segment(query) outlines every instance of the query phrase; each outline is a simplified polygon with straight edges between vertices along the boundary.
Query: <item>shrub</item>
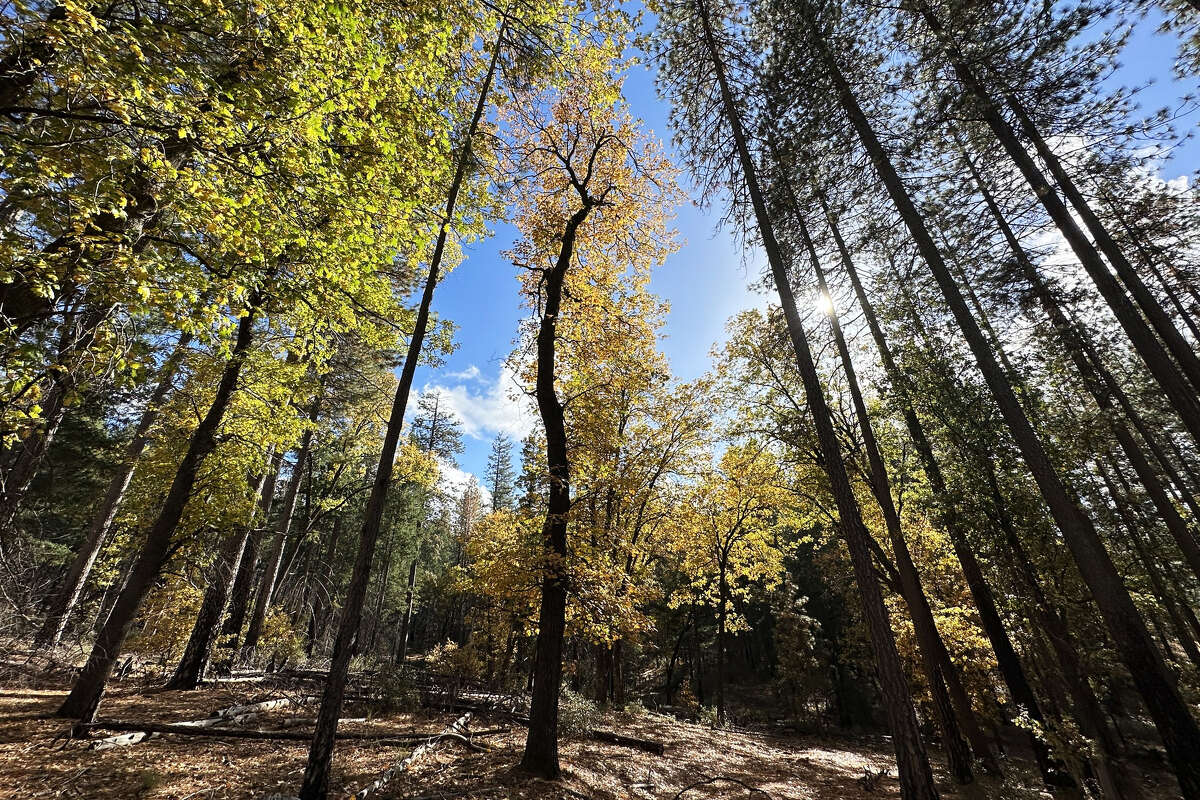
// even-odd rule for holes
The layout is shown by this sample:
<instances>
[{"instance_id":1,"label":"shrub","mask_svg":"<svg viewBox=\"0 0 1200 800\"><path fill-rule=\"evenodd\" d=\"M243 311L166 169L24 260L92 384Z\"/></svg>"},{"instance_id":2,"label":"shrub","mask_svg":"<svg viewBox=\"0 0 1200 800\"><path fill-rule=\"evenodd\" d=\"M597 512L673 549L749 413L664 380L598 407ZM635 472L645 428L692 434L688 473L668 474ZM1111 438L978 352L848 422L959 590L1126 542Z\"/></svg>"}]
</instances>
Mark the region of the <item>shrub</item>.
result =
<instances>
[{"instance_id":1,"label":"shrub","mask_svg":"<svg viewBox=\"0 0 1200 800\"><path fill-rule=\"evenodd\" d=\"M559 706L559 732L561 736L570 737L580 737L584 736L595 727L600 715L598 706L592 701L577 692L565 687L560 691Z\"/></svg>"},{"instance_id":2,"label":"shrub","mask_svg":"<svg viewBox=\"0 0 1200 800\"><path fill-rule=\"evenodd\" d=\"M380 705L384 711L398 711L409 712L417 710L421 705L421 693L414 683L411 671L402 667L389 665L381 670L378 676L378 684L380 696Z\"/></svg>"}]
</instances>

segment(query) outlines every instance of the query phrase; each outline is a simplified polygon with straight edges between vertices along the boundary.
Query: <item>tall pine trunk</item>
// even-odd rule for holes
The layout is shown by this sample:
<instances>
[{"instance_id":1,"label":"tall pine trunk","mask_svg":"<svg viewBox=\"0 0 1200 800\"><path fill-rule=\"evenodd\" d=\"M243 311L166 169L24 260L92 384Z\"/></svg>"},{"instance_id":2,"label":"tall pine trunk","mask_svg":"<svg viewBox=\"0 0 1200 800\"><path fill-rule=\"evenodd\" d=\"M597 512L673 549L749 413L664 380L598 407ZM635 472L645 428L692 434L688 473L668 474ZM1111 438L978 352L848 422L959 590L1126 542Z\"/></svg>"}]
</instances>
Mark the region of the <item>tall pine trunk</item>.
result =
<instances>
[{"instance_id":1,"label":"tall pine trunk","mask_svg":"<svg viewBox=\"0 0 1200 800\"><path fill-rule=\"evenodd\" d=\"M379 462L366 508L353 570L335 639L330 668L299 794L301 800L324 800L328 793L329 776L337 727L343 704L350 660L369 581L371 564L379 534L408 399L427 328L433 295L439 280L441 263L460 191L465 180L471 158L472 144L487 105L487 100L503 45L508 22L506 17L498 33L488 70L484 77L470 123L466 131L448 191L445 211L434 246L421 298L389 418Z\"/></svg>"},{"instance_id":2,"label":"tall pine trunk","mask_svg":"<svg viewBox=\"0 0 1200 800\"><path fill-rule=\"evenodd\" d=\"M947 708L945 702L934 702L952 776L959 784L973 782L970 750L962 737L965 732L977 757L992 771L998 773L999 769L972 709L969 697L937 627L920 576L903 535L900 516L892 496L889 476L872 426L854 367L822 265L788 176L782 178L795 215L797 230L817 280L819 292L831 303L826 313L847 381L847 385L867 456L870 487L885 520L885 526L893 551L901 593L909 610L917 638L920 659L932 692L946 691L951 708Z\"/></svg>"},{"instance_id":3,"label":"tall pine trunk","mask_svg":"<svg viewBox=\"0 0 1200 800\"><path fill-rule=\"evenodd\" d=\"M1193 573L1200 577L1200 546L1176 508L1165 487L1130 430L1117 413L1117 406L1108 385L1098 373L1104 368L1093 346L1089 343L1085 332L1080 330L1068 319L1057 298L1038 270L1008 223L971 158L964 153L964 161L994 221L1001 232L1024 278L1030 285L1035 296L1050 320L1057 338L1068 354L1087 389L1103 412L1113 434L1154 504L1159 515L1179 547Z\"/></svg>"},{"instance_id":4,"label":"tall pine trunk","mask_svg":"<svg viewBox=\"0 0 1200 800\"><path fill-rule=\"evenodd\" d=\"M997 362L913 202L824 40L815 43L832 79L843 108L933 276L969 346L1008 427L1102 615L1120 657L1130 673L1156 725L1187 800L1200 799L1200 730L1169 672L1094 525L1072 491L1062 481Z\"/></svg>"},{"instance_id":5,"label":"tall pine trunk","mask_svg":"<svg viewBox=\"0 0 1200 800\"><path fill-rule=\"evenodd\" d=\"M783 256L775 238L772 224L758 181L757 173L713 30L705 0L696 0L704 37L720 89L723 114L733 135L742 172L782 307L818 437L818 442L839 514L841 532L849 550L875 656L878 675L896 755L903 800L931 800L938 797L924 744L920 735L911 694L903 672L868 542L870 537L861 516L840 449L832 419L796 305Z\"/></svg>"}]
</instances>

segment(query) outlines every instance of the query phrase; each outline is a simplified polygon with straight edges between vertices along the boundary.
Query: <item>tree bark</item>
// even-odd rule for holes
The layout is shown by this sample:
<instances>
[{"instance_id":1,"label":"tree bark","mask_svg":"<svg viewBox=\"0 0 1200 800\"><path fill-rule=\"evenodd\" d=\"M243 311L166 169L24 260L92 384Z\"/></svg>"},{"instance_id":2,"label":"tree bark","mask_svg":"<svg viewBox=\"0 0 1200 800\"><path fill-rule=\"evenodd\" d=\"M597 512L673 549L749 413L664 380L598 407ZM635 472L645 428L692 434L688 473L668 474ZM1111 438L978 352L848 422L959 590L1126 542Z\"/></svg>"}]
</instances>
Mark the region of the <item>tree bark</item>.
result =
<instances>
[{"instance_id":1,"label":"tree bark","mask_svg":"<svg viewBox=\"0 0 1200 800\"><path fill-rule=\"evenodd\" d=\"M564 412L555 387L556 324L559 316L565 278L573 257L576 232L594 206L586 201L566 222L555 266L545 274L544 305L537 337L537 368L535 391L539 412L545 431L549 483L547 511L542 531L545 561L543 570L529 731L521 764L521 768L549 780L559 775L557 739L558 717L558 696L560 691L567 591L564 560L567 556L567 532L570 507L570 470Z\"/></svg>"},{"instance_id":2,"label":"tree bark","mask_svg":"<svg viewBox=\"0 0 1200 800\"><path fill-rule=\"evenodd\" d=\"M1002 540L1006 543L1016 571L1032 597L1035 619L1050 644L1070 693L1075 718L1082 732L1097 743L1098 757L1090 761L1107 797L1117 800L1135 800L1141 796L1139 784L1129 773L1125 765L1125 749L1109 725L1102 708L1089 682L1089 676L1072 637L1064 612L1054 607L1042 587L1042 582L1008 512L1008 505L1001 492L991 460L986 453L980 453L977 458L987 481L992 501L994 516Z\"/></svg>"},{"instance_id":3,"label":"tree bark","mask_svg":"<svg viewBox=\"0 0 1200 800\"><path fill-rule=\"evenodd\" d=\"M1117 408L1108 385L1098 373L1105 368L1086 334L1068 319L1059 302L1012 230L971 158L964 151L963 158L990 213L1006 241L1022 274L1051 322L1057 338L1068 354L1083 382L1107 420L1110 428L1167 528L1179 547L1194 574L1200 578L1200 546L1168 495L1165 487L1131 432L1117 414Z\"/></svg>"},{"instance_id":4,"label":"tree bark","mask_svg":"<svg viewBox=\"0 0 1200 800\"><path fill-rule=\"evenodd\" d=\"M266 504L263 498L264 487L268 481L267 470L263 471L251 493L255 499L250 519L228 536L217 559L215 574L207 589L184 652L172 676L164 686L169 690L194 690L202 683L223 616L229 603L232 585L239 571L248 540L255 523L256 512Z\"/></svg>"}]
</instances>

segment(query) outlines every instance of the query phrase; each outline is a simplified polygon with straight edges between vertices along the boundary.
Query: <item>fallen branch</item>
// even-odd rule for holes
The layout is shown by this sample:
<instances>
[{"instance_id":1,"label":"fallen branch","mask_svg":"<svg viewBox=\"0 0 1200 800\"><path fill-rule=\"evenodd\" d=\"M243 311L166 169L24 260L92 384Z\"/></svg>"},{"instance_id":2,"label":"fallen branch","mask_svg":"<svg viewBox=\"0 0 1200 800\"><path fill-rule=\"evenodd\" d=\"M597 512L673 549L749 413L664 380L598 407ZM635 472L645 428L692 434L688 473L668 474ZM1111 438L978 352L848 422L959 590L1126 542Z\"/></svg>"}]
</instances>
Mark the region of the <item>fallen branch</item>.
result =
<instances>
[{"instance_id":1,"label":"fallen branch","mask_svg":"<svg viewBox=\"0 0 1200 800\"><path fill-rule=\"evenodd\" d=\"M267 711L296 704L301 705L306 703L309 698L294 699L290 697L283 697L245 705L236 705L214 712L212 716L216 718L222 718L233 717L248 713Z\"/></svg>"},{"instance_id":2,"label":"fallen branch","mask_svg":"<svg viewBox=\"0 0 1200 800\"><path fill-rule=\"evenodd\" d=\"M658 755L663 755L665 751L665 746L663 742L624 735L598 729L591 729L585 733L585 737L607 743L638 749ZM488 713L499 714L518 723L527 726L530 721L528 717L520 714L462 704L455 704L455 710L466 709Z\"/></svg>"},{"instance_id":3,"label":"fallen branch","mask_svg":"<svg viewBox=\"0 0 1200 800\"><path fill-rule=\"evenodd\" d=\"M468 712L443 730L441 734L428 740L416 748L404 759L387 770L376 780L353 795L353 800L363 800L371 793L383 787L397 775L405 770L419 758L437 746L443 738L452 736L470 743L463 734L467 734L467 728L472 714Z\"/></svg>"},{"instance_id":4,"label":"fallen branch","mask_svg":"<svg viewBox=\"0 0 1200 800\"><path fill-rule=\"evenodd\" d=\"M114 720L101 720L90 724L86 727L105 730L130 731L148 738L152 735L166 734L199 737L294 741L310 741L314 735L310 732L274 730L252 730L195 725L184 723L173 724ZM400 745L407 745L417 742L431 740L430 734L387 732L338 732L336 739L370 741ZM456 737L475 749L482 749L459 734L442 732L431 739ZM104 749L114 745L96 746L109 740L99 740L92 743L92 749Z\"/></svg>"},{"instance_id":5,"label":"fallen branch","mask_svg":"<svg viewBox=\"0 0 1200 800\"><path fill-rule=\"evenodd\" d=\"M90 743L89 749L97 751L132 745L158 736L160 732L145 730L136 730L133 732L97 740ZM194 729L201 729L214 727L220 724L240 724L257 718L261 715L257 713L246 713L235 716L217 717L175 723L171 724L176 727Z\"/></svg>"},{"instance_id":6,"label":"fallen branch","mask_svg":"<svg viewBox=\"0 0 1200 800\"><path fill-rule=\"evenodd\" d=\"M587 732L588 738L616 745L638 749L658 755L664 755L665 747L663 742L622 735L607 731L594 729Z\"/></svg>"},{"instance_id":7,"label":"fallen branch","mask_svg":"<svg viewBox=\"0 0 1200 800\"><path fill-rule=\"evenodd\" d=\"M305 725L315 725L317 719L313 718L303 718L298 717L281 720L279 724L280 729L290 728ZM353 723L363 723L367 722L368 717L356 717L354 718L341 718L337 721L339 726L344 724Z\"/></svg>"}]
</instances>

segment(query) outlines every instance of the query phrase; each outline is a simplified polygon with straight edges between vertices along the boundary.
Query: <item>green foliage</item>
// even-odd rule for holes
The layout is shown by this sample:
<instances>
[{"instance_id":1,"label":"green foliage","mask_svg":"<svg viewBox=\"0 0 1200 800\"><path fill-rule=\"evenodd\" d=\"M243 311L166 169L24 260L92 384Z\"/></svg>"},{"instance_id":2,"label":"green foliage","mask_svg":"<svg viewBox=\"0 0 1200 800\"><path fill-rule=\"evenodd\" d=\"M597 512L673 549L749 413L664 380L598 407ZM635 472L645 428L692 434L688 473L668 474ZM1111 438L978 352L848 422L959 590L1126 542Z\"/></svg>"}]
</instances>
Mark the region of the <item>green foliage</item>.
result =
<instances>
[{"instance_id":1,"label":"green foliage","mask_svg":"<svg viewBox=\"0 0 1200 800\"><path fill-rule=\"evenodd\" d=\"M561 735L567 738L585 738L589 731L595 728L600 719L600 710L596 703L566 686L560 691L559 702L559 730Z\"/></svg>"}]
</instances>

